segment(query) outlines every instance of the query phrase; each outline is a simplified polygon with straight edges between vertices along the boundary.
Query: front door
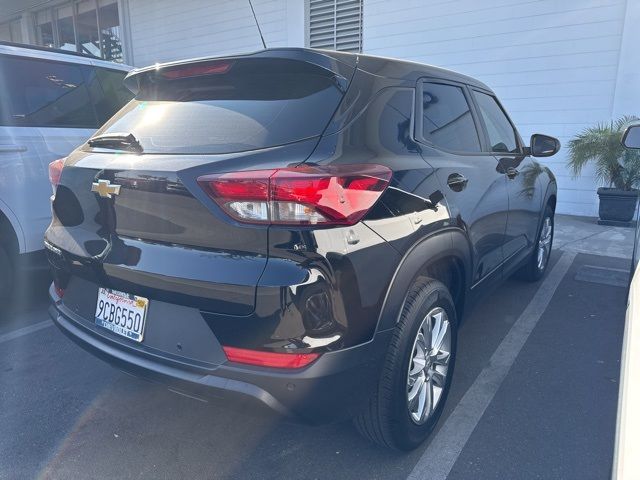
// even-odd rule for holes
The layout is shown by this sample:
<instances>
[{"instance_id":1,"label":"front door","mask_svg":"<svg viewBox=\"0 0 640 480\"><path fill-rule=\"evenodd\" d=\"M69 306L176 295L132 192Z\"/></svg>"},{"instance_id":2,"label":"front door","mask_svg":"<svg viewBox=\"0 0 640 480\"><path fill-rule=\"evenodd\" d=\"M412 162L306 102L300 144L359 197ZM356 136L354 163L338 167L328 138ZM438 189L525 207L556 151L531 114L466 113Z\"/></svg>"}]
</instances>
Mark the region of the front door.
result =
<instances>
[{"instance_id":1,"label":"front door","mask_svg":"<svg viewBox=\"0 0 640 480\"><path fill-rule=\"evenodd\" d=\"M498 171L505 177L509 200L509 211L503 253L506 263L515 264L522 260L531 252L537 232L542 199L539 177L543 171L541 166L529 156L525 156L521 140L514 126L495 97L486 92L474 90L473 94L482 120L486 128L487 142L498 163Z\"/></svg>"}]
</instances>

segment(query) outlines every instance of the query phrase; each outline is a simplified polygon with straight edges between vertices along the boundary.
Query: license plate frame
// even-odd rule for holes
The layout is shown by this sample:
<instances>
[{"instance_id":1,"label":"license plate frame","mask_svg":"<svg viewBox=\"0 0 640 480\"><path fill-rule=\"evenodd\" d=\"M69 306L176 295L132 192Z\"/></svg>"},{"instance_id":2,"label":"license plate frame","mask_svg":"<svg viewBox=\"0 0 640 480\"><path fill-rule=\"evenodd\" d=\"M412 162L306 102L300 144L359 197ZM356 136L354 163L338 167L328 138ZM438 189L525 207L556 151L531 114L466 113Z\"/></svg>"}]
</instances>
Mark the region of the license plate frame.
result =
<instances>
[{"instance_id":1,"label":"license plate frame","mask_svg":"<svg viewBox=\"0 0 640 480\"><path fill-rule=\"evenodd\" d=\"M147 298L99 286L96 307L94 317L96 325L118 335L138 343L143 341L149 302Z\"/></svg>"}]
</instances>

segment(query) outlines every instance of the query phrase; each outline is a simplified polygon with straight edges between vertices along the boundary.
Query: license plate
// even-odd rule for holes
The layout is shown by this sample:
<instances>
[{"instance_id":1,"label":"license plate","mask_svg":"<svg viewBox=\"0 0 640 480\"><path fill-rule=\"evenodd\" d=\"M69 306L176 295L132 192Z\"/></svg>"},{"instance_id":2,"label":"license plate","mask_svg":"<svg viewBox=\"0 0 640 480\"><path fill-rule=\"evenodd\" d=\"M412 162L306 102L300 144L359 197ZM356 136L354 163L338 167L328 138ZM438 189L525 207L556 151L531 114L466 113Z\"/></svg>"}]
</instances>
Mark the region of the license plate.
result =
<instances>
[{"instance_id":1,"label":"license plate","mask_svg":"<svg viewBox=\"0 0 640 480\"><path fill-rule=\"evenodd\" d=\"M107 329L117 334L128 338L137 342L142 342L146 316L149 300L146 298L134 295L105 288L99 288L95 316L95 323L99 326Z\"/></svg>"}]
</instances>

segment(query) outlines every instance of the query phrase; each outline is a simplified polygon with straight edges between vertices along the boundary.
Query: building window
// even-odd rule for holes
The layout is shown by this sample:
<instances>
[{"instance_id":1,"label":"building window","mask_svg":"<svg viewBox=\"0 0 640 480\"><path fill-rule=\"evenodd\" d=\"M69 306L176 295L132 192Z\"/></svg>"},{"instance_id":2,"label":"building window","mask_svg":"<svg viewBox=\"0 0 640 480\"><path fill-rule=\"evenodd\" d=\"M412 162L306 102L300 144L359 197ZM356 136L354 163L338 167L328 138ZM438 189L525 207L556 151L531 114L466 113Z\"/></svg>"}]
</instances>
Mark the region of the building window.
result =
<instances>
[{"instance_id":1,"label":"building window","mask_svg":"<svg viewBox=\"0 0 640 480\"><path fill-rule=\"evenodd\" d=\"M11 21L0 24L0 41L5 41L17 43L22 43L22 38L21 21L19 18Z\"/></svg>"},{"instance_id":2,"label":"building window","mask_svg":"<svg viewBox=\"0 0 640 480\"><path fill-rule=\"evenodd\" d=\"M328 49L351 52L362 52L362 8L363 0L309 0L309 33L308 44L312 48Z\"/></svg>"},{"instance_id":3,"label":"building window","mask_svg":"<svg viewBox=\"0 0 640 480\"><path fill-rule=\"evenodd\" d=\"M122 55L121 32L118 11L117 0L81 0L67 3L62 5L37 11L34 16L35 20L36 40L37 45L74 51L89 54L119 63L123 61Z\"/></svg>"}]
</instances>

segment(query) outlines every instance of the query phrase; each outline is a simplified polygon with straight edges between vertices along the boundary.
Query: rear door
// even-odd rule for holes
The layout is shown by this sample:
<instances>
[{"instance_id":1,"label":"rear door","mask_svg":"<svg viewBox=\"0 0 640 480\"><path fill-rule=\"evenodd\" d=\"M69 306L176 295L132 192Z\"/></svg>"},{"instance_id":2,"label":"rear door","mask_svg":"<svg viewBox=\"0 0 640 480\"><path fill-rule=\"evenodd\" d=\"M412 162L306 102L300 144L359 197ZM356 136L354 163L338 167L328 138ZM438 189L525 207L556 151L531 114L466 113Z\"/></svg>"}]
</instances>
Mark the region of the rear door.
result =
<instances>
[{"instance_id":1,"label":"rear door","mask_svg":"<svg viewBox=\"0 0 640 480\"><path fill-rule=\"evenodd\" d=\"M536 238L543 194L541 191L539 177L543 172L542 168L534 159L524 154L522 142L514 126L495 96L486 91L474 90L473 95L477 104L480 118L486 129L488 150L492 152L498 162L499 171L505 178L509 199L509 211L504 249L504 260L514 264L524 259L530 252Z\"/></svg>"},{"instance_id":2,"label":"rear door","mask_svg":"<svg viewBox=\"0 0 640 480\"><path fill-rule=\"evenodd\" d=\"M484 136L472 105L470 93L465 85L433 79L420 82L418 95L419 101L416 125L416 136L426 146L422 150L423 158L435 168L450 210L449 216L457 221L457 226L467 231L473 251L473 265L472 280L474 285L492 276L499 277L503 256L502 246L507 222L508 198L505 176L498 171L496 159L491 155L483 152Z\"/></svg>"},{"instance_id":3,"label":"rear door","mask_svg":"<svg viewBox=\"0 0 640 480\"><path fill-rule=\"evenodd\" d=\"M17 217L24 235L25 245L24 252L42 249L42 237L51 217L49 200L51 189L48 180L47 167L51 161L65 156L89 137L99 124L90 98L83 69L87 66L49 60L9 55L0 55L0 199Z\"/></svg>"}]
</instances>

